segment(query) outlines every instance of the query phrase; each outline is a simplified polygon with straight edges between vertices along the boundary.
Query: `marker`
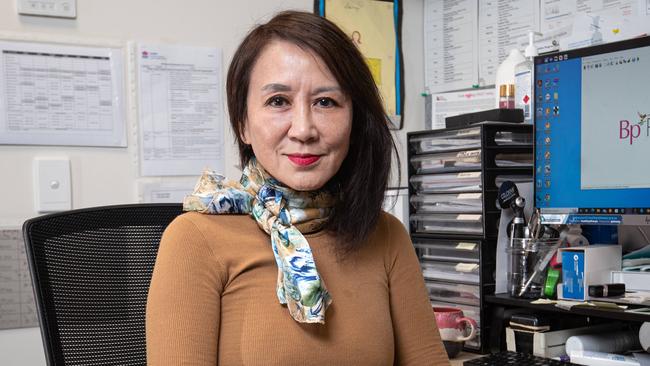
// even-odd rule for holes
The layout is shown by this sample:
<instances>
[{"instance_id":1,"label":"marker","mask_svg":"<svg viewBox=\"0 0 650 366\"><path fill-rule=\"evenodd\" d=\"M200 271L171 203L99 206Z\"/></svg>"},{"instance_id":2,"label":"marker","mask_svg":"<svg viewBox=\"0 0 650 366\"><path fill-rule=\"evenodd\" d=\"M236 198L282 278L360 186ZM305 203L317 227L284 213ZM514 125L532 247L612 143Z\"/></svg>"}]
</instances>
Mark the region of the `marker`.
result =
<instances>
[{"instance_id":1,"label":"marker","mask_svg":"<svg viewBox=\"0 0 650 366\"><path fill-rule=\"evenodd\" d=\"M589 296L598 297L610 297L623 295L625 292L625 283L617 283L615 284L593 285L589 286L588 290Z\"/></svg>"}]
</instances>

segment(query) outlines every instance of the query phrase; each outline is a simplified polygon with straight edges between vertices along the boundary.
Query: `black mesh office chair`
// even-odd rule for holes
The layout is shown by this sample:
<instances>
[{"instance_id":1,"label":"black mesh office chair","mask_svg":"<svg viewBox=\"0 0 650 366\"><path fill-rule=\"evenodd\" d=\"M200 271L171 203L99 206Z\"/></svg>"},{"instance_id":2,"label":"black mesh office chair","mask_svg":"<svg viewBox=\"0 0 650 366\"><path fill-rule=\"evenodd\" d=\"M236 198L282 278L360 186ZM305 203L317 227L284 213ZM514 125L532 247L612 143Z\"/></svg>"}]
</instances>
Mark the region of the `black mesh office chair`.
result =
<instances>
[{"instance_id":1,"label":"black mesh office chair","mask_svg":"<svg viewBox=\"0 0 650 366\"><path fill-rule=\"evenodd\" d=\"M27 256L34 288L42 336L48 365L146 365L145 312L148 289L161 235L169 223L181 213L181 204L133 204L82 209L47 215L28 220L23 227Z\"/></svg>"}]
</instances>

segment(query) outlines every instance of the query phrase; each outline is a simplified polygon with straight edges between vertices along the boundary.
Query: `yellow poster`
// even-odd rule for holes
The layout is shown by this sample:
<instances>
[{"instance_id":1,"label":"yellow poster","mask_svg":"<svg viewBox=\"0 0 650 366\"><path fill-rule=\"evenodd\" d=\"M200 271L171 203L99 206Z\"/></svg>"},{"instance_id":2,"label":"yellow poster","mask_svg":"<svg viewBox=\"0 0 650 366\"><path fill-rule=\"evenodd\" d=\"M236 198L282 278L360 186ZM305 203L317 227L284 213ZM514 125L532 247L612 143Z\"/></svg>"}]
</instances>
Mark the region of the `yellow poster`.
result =
<instances>
[{"instance_id":1,"label":"yellow poster","mask_svg":"<svg viewBox=\"0 0 650 366\"><path fill-rule=\"evenodd\" d=\"M393 9L393 2L369 0L326 0L326 17L335 23L348 34L364 56L384 101L384 106L388 115L392 117L396 115L395 52L396 45Z\"/></svg>"}]
</instances>

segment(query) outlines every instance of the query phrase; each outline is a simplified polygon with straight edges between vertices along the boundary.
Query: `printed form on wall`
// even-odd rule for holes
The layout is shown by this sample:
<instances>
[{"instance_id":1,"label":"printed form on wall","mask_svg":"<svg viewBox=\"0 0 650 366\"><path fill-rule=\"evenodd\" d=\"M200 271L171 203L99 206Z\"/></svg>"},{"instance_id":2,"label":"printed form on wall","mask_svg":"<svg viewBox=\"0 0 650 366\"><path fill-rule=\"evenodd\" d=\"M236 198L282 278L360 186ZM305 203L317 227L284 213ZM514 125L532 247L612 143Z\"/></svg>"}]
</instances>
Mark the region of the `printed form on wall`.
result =
<instances>
[{"instance_id":1,"label":"printed form on wall","mask_svg":"<svg viewBox=\"0 0 650 366\"><path fill-rule=\"evenodd\" d=\"M32 287L21 230L9 228L0 228L0 329L27 327L33 327L38 326L38 321Z\"/></svg>"},{"instance_id":2,"label":"printed form on wall","mask_svg":"<svg viewBox=\"0 0 650 366\"><path fill-rule=\"evenodd\" d=\"M424 36L425 68L425 85L431 93L469 88L478 82L478 44L476 40L477 30L477 0L426 0L424 6Z\"/></svg>"},{"instance_id":3,"label":"printed form on wall","mask_svg":"<svg viewBox=\"0 0 650 366\"><path fill-rule=\"evenodd\" d=\"M542 0L541 5L541 30L544 34L563 31L570 35L561 39L559 45L564 50L585 47L596 44L613 42L650 33L650 21L649 0L625 0L613 1L591 0Z\"/></svg>"},{"instance_id":4,"label":"printed form on wall","mask_svg":"<svg viewBox=\"0 0 650 366\"><path fill-rule=\"evenodd\" d=\"M526 41L529 31L539 31L539 7L537 1L523 0L487 0L479 2L478 27L479 49L479 78L481 86L494 84L497 67L508 55L511 49L518 48L523 51L520 46L522 40Z\"/></svg>"},{"instance_id":5,"label":"printed form on wall","mask_svg":"<svg viewBox=\"0 0 650 366\"><path fill-rule=\"evenodd\" d=\"M137 48L139 118L140 140L140 171L142 176L200 175L202 170L207 167L219 172L223 172L224 166L222 89L221 76L221 52L218 48L141 44Z\"/></svg>"},{"instance_id":6,"label":"printed form on wall","mask_svg":"<svg viewBox=\"0 0 650 366\"><path fill-rule=\"evenodd\" d=\"M555 31L565 28L571 28L577 14L589 14L591 18L595 17L624 18L628 18L640 15L650 15L650 1L646 0L625 0L613 1L591 0L541 0L541 32L545 33L551 31Z\"/></svg>"},{"instance_id":7,"label":"printed form on wall","mask_svg":"<svg viewBox=\"0 0 650 366\"><path fill-rule=\"evenodd\" d=\"M139 201L145 203L179 203L183 202L184 197L192 193L193 189L197 183L198 178L176 178L173 180L167 180L171 178L148 178L138 183L138 189Z\"/></svg>"},{"instance_id":8,"label":"printed form on wall","mask_svg":"<svg viewBox=\"0 0 650 366\"><path fill-rule=\"evenodd\" d=\"M88 47L26 42L0 41L0 144L95 146L126 147L126 137L123 106L123 70L122 49L115 48Z\"/></svg>"},{"instance_id":9,"label":"printed form on wall","mask_svg":"<svg viewBox=\"0 0 650 366\"><path fill-rule=\"evenodd\" d=\"M433 94L431 105L431 115L432 117L431 126L425 126L429 129L441 129L446 127L445 118L455 116L462 114L491 109L494 107L495 93L494 87L486 89L470 89L461 91Z\"/></svg>"}]
</instances>

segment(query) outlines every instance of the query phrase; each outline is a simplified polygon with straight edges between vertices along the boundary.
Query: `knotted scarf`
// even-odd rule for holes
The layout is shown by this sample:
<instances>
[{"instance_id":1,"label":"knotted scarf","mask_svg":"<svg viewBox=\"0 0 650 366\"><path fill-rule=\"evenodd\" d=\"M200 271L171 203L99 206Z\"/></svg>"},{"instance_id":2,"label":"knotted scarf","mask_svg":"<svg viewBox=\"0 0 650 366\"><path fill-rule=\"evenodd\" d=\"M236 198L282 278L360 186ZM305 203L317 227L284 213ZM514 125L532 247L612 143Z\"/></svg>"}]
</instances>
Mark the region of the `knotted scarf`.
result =
<instances>
[{"instance_id":1,"label":"knotted scarf","mask_svg":"<svg viewBox=\"0 0 650 366\"><path fill-rule=\"evenodd\" d=\"M182 208L186 211L195 211L206 214L250 214L264 231L270 235L272 248L278 268L278 275L276 291L280 304L286 304L292 317L297 321L303 323L324 323L326 309L331 303L331 297L318 273L310 246L302 233L310 233L322 228L328 217L334 202L333 195L326 190L306 192L292 190L273 178L252 158L244 170L239 182L226 180L223 176L207 170L203 173L192 194L185 197Z\"/></svg>"}]
</instances>

